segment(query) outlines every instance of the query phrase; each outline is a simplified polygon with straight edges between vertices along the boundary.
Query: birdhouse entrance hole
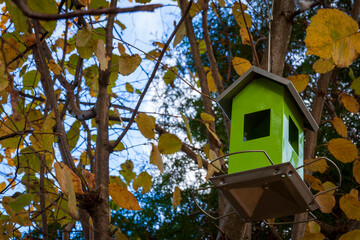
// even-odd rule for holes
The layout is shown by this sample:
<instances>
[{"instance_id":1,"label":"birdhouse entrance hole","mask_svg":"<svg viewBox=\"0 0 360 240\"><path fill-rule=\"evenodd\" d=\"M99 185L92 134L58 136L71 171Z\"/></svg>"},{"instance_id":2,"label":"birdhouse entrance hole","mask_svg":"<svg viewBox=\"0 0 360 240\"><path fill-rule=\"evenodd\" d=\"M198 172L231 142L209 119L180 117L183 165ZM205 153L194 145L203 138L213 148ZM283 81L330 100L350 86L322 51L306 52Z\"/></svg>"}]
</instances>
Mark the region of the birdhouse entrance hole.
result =
<instances>
[{"instance_id":1,"label":"birdhouse entrance hole","mask_svg":"<svg viewBox=\"0 0 360 240\"><path fill-rule=\"evenodd\" d=\"M299 131L297 127L291 117L289 117L289 140L290 144L296 153L297 154L299 154Z\"/></svg>"},{"instance_id":2,"label":"birdhouse entrance hole","mask_svg":"<svg viewBox=\"0 0 360 240\"><path fill-rule=\"evenodd\" d=\"M265 110L252 113L246 114L244 116L244 126L243 141L246 141L264 137L269 136L270 136L270 109Z\"/></svg>"}]
</instances>

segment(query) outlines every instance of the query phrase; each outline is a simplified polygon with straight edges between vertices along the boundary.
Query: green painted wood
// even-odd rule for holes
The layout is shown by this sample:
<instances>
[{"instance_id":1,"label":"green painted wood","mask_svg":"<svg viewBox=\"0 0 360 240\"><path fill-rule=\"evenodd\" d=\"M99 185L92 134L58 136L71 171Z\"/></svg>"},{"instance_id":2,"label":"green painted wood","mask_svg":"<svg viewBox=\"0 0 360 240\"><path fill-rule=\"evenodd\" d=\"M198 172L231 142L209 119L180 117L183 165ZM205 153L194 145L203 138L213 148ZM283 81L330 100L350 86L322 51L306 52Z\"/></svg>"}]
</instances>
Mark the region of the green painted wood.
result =
<instances>
[{"instance_id":1,"label":"green painted wood","mask_svg":"<svg viewBox=\"0 0 360 240\"><path fill-rule=\"evenodd\" d=\"M252 81L233 98L232 102L230 148L230 152L250 150L265 150L275 164L278 164L290 161L295 167L301 165L303 161L303 142L304 138L303 127L303 118L300 111L283 85L277 83L264 78L259 78ZM233 173L263 167L271 164L263 153L244 153L230 156L229 161L228 172ZM266 122L264 112L259 111L270 110L270 119L269 123L270 131L270 136L263 136L261 135L268 135L255 132L254 134L249 131L244 134L244 123L247 126L252 125L256 126L256 121ZM289 118L290 116L298 130L298 155L289 142ZM266 132L266 123L259 129ZM264 121L253 118L258 113L260 119L264 119ZM253 138L253 136L261 136L263 137ZM249 141L247 135L251 135Z\"/></svg>"}]
</instances>

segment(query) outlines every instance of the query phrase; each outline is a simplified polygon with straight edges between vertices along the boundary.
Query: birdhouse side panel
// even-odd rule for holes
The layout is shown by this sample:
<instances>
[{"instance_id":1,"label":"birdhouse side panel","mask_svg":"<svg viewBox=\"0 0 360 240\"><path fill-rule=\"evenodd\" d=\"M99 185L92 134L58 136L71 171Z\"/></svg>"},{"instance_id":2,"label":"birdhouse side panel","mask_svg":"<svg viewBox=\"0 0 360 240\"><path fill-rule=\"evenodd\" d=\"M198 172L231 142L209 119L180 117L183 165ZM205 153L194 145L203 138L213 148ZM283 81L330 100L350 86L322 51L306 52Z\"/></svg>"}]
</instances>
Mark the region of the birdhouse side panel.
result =
<instances>
[{"instance_id":1,"label":"birdhouse side panel","mask_svg":"<svg viewBox=\"0 0 360 240\"><path fill-rule=\"evenodd\" d=\"M284 121L283 130L283 162L290 162L295 168L303 164L304 152L304 130L303 132L304 124L304 118L296 104L294 102L289 93L285 92L285 99L283 121ZM301 177L303 177L303 169L299 169L298 172Z\"/></svg>"},{"instance_id":2,"label":"birdhouse side panel","mask_svg":"<svg viewBox=\"0 0 360 240\"><path fill-rule=\"evenodd\" d=\"M265 150L274 163L282 163L282 153L283 120L284 98L284 90L283 86L264 78L260 78L254 80L250 83L237 95L233 98L230 141L230 152L246 151L251 150ZM259 152L255 153L252 152L233 155L229 157L229 173L233 173L263 167L271 165L265 154Z\"/></svg>"}]
</instances>

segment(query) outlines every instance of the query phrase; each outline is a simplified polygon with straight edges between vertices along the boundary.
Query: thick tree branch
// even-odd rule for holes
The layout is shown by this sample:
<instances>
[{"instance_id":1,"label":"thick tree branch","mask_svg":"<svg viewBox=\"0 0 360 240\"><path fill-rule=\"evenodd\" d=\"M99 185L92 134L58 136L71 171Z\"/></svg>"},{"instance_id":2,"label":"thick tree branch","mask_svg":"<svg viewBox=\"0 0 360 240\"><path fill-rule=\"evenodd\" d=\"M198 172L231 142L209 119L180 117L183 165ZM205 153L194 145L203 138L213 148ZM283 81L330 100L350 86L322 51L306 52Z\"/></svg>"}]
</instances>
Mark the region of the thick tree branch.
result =
<instances>
[{"instance_id":1,"label":"thick tree branch","mask_svg":"<svg viewBox=\"0 0 360 240\"><path fill-rule=\"evenodd\" d=\"M219 72L218 67L213 50L208 27L208 21L207 19L208 15L207 10L208 12L208 0L205 0L202 6L203 10L202 11L203 15L202 20L202 25L204 37L207 53L209 59L210 67L212 71L212 76L213 78L219 94L221 94L224 90L224 88L222 80L220 77L220 73ZM227 117L225 113L223 113L223 116L227 132L228 138L229 140L230 136L230 121Z\"/></svg>"},{"instance_id":2,"label":"thick tree branch","mask_svg":"<svg viewBox=\"0 0 360 240\"><path fill-rule=\"evenodd\" d=\"M35 12L30 9L27 5L24 0L12 0L13 3L17 5L17 6L26 16L34 19L43 20L53 20L66 19L88 15L94 15L92 16L98 15L107 14L128 13L142 11L153 11L157 8L164 6L160 4L145 5L143 6L138 6L126 8L118 8L114 7L106 8L95 9L83 10L76 10L71 12L60 14L48 14Z\"/></svg>"}]
</instances>

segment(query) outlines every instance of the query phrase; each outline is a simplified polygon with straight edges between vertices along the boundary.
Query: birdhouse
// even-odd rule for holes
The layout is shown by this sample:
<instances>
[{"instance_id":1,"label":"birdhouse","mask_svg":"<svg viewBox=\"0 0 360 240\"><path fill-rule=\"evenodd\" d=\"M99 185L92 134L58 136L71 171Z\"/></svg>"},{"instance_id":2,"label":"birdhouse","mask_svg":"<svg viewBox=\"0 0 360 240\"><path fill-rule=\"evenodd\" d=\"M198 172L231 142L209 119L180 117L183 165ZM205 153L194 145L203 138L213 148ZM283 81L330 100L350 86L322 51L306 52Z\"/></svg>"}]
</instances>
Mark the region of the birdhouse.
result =
<instances>
[{"instance_id":1,"label":"birdhouse","mask_svg":"<svg viewBox=\"0 0 360 240\"><path fill-rule=\"evenodd\" d=\"M303 164L304 136L304 128L317 132L318 126L294 87L291 81L253 66L219 96L218 101L225 112L231 118L230 153L247 150L265 150L275 164L290 162L295 168ZM269 161L262 152L250 152L247 153L235 155L229 157L228 174L269 166ZM302 172L298 173L303 176Z\"/></svg>"},{"instance_id":2,"label":"birdhouse","mask_svg":"<svg viewBox=\"0 0 360 240\"><path fill-rule=\"evenodd\" d=\"M252 67L218 97L218 102L225 112L231 119L230 146L229 160L228 173L209 178L213 185L207 188L216 187L222 194L235 211L245 222L256 221L293 215L298 213L314 211L320 207L316 200L303 180L304 128L314 131L318 131L318 126L294 87L291 81L268 72L256 67ZM341 182L341 173L337 166L329 159L323 158L333 164L339 172L339 185L330 190L337 189ZM227 216L228 214L218 217L214 217L197 205L202 212L213 219L217 219ZM210 164L222 158L220 157L211 161ZM327 191L318 192L317 195L326 193ZM318 159L306 164L312 164Z\"/></svg>"}]
</instances>

